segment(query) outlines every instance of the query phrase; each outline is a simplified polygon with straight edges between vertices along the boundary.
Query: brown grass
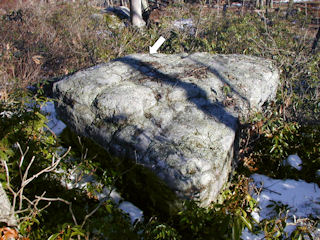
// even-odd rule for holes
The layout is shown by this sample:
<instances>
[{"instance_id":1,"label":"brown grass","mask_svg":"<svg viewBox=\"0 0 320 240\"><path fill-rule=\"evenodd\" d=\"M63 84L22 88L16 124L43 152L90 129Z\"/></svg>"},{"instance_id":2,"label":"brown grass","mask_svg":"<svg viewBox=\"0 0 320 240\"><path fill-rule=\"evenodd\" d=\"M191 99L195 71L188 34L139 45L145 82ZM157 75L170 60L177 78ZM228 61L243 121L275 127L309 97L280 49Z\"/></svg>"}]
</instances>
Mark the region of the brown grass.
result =
<instances>
[{"instance_id":1,"label":"brown grass","mask_svg":"<svg viewBox=\"0 0 320 240\"><path fill-rule=\"evenodd\" d=\"M22 20L10 20L6 18L1 18L0 39L0 74L1 88L9 90L17 85L21 87L36 83L44 79L58 76L66 74L71 71L94 64L95 63L90 57L90 50L88 46L89 42L93 40L88 30L89 16L94 9L83 6L72 6L69 4L48 4L42 3L37 5L33 4L29 5L24 5L21 9Z\"/></svg>"}]
</instances>

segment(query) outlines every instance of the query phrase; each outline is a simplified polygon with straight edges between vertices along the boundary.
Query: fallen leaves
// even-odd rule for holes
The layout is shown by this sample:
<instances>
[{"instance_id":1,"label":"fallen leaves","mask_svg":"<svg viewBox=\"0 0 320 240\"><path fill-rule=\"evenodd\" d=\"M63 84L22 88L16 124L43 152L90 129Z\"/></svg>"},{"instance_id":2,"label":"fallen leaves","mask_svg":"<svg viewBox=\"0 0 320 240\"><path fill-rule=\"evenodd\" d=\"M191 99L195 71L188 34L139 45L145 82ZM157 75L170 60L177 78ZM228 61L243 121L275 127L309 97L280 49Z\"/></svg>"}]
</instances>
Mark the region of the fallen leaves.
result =
<instances>
[{"instance_id":1,"label":"fallen leaves","mask_svg":"<svg viewBox=\"0 0 320 240\"><path fill-rule=\"evenodd\" d=\"M0 228L0 240L31 240L28 238L24 237L20 237L18 231L14 228L7 227L4 227Z\"/></svg>"},{"instance_id":2,"label":"fallen leaves","mask_svg":"<svg viewBox=\"0 0 320 240\"><path fill-rule=\"evenodd\" d=\"M0 228L0 240L10 240L19 239L19 235L16 229L7 227L2 227L4 228Z\"/></svg>"},{"instance_id":3,"label":"fallen leaves","mask_svg":"<svg viewBox=\"0 0 320 240\"><path fill-rule=\"evenodd\" d=\"M32 61L33 60L35 64L40 65L43 58L41 55L36 55L32 57Z\"/></svg>"}]
</instances>

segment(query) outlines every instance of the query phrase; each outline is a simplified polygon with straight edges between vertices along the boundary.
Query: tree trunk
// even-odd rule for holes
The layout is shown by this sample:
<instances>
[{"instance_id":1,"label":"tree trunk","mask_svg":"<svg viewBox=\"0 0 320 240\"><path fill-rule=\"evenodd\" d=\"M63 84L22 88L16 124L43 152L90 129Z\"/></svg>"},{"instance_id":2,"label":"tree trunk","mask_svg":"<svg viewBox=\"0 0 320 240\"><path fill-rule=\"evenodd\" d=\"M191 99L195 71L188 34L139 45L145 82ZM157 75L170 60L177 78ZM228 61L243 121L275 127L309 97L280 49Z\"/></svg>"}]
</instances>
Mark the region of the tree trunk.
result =
<instances>
[{"instance_id":1,"label":"tree trunk","mask_svg":"<svg viewBox=\"0 0 320 240\"><path fill-rule=\"evenodd\" d=\"M315 52L318 42L320 38L320 28L319 26L318 31L314 40L312 47L312 52Z\"/></svg>"},{"instance_id":2,"label":"tree trunk","mask_svg":"<svg viewBox=\"0 0 320 240\"><path fill-rule=\"evenodd\" d=\"M245 15L244 14L244 8L246 5L246 0L244 0L242 1L241 12L241 16Z\"/></svg>"},{"instance_id":3,"label":"tree trunk","mask_svg":"<svg viewBox=\"0 0 320 240\"><path fill-rule=\"evenodd\" d=\"M109 0L105 0L103 5L105 6L103 7L109 7L110 5L110 4Z\"/></svg>"},{"instance_id":4,"label":"tree trunk","mask_svg":"<svg viewBox=\"0 0 320 240\"><path fill-rule=\"evenodd\" d=\"M141 0L142 10L142 12L144 12L148 10L149 8L148 1L146 0Z\"/></svg>"},{"instance_id":5,"label":"tree trunk","mask_svg":"<svg viewBox=\"0 0 320 240\"><path fill-rule=\"evenodd\" d=\"M287 12L286 15L287 20L288 18L292 13L294 1L293 0L289 0Z\"/></svg>"},{"instance_id":6,"label":"tree trunk","mask_svg":"<svg viewBox=\"0 0 320 240\"><path fill-rule=\"evenodd\" d=\"M130 16L132 25L136 27L140 28L146 25L142 17L142 7L141 0L130 0Z\"/></svg>"},{"instance_id":7,"label":"tree trunk","mask_svg":"<svg viewBox=\"0 0 320 240\"><path fill-rule=\"evenodd\" d=\"M264 0L256 0L256 8L261 9L262 9L264 4Z\"/></svg>"},{"instance_id":8,"label":"tree trunk","mask_svg":"<svg viewBox=\"0 0 320 240\"><path fill-rule=\"evenodd\" d=\"M288 8L291 9L292 9L294 1L295 0L289 0L289 4Z\"/></svg>"}]
</instances>

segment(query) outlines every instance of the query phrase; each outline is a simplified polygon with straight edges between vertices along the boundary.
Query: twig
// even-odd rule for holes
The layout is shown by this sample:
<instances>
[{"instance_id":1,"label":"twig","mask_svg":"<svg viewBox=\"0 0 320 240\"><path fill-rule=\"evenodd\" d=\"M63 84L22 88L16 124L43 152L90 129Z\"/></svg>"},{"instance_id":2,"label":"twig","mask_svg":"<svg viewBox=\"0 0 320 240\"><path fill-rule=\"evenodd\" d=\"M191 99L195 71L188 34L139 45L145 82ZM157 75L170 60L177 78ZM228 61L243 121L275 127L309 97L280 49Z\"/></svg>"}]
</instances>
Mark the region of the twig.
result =
<instances>
[{"instance_id":1,"label":"twig","mask_svg":"<svg viewBox=\"0 0 320 240\"><path fill-rule=\"evenodd\" d=\"M96 208L90 212L90 213L86 215L81 225L81 228L83 228L88 218L92 216L101 206L102 204L107 198L105 198L101 200Z\"/></svg>"},{"instance_id":2,"label":"twig","mask_svg":"<svg viewBox=\"0 0 320 240\"><path fill-rule=\"evenodd\" d=\"M21 155L19 163L19 172L21 180L22 182L22 173L21 169L23 164L24 159L26 155L29 150L29 146L28 145L25 152L23 152L21 147L18 141L17 143L16 143L19 149Z\"/></svg>"},{"instance_id":3,"label":"twig","mask_svg":"<svg viewBox=\"0 0 320 240\"><path fill-rule=\"evenodd\" d=\"M77 225L78 225L77 221L72 209L72 202L70 202L64 199L60 198L49 198L41 196L36 196L34 197L40 201L42 200L51 202L58 201L62 202L68 205L69 207L69 212L71 213L73 220L76 226Z\"/></svg>"},{"instance_id":4,"label":"twig","mask_svg":"<svg viewBox=\"0 0 320 240\"><path fill-rule=\"evenodd\" d=\"M19 205L19 210L23 209L22 208L22 202L23 196L22 198L23 194L24 188L28 183L26 183L26 179L30 168L35 159L35 157L34 155L31 159L30 163L29 163L25 172L22 179L21 186L20 190L18 192L20 197L18 198L20 198Z\"/></svg>"}]
</instances>

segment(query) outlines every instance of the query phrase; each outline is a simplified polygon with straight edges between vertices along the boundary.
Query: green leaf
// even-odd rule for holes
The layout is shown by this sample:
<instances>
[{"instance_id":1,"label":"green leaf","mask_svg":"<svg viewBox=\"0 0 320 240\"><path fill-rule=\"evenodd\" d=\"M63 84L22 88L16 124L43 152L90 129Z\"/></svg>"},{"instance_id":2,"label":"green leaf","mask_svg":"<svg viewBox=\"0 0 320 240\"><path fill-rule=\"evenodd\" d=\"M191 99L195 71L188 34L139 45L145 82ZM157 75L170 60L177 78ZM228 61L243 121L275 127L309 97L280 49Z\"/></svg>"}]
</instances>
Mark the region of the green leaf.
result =
<instances>
[{"instance_id":1,"label":"green leaf","mask_svg":"<svg viewBox=\"0 0 320 240\"><path fill-rule=\"evenodd\" d=\"M37 224L40 225L40 221L35 217L31 219L33 220L32 221Z\"/></svg>"},{"instance_id":2,"label":"green leaf","mask_svg":"<svg viewBox=\"0 0 320 240\"><path fill-rule=\"evenodd\" d=\"M252 232L252 225L250 221L251 220L249 220L246 218L242 216L240 216L240 217L242 221L251 232Z\"/></svg>"},{"instance_id":3,"label":"green leaf","mask_svg":"<svg viewBox=\"0 0 320 240\"><path fill-rule=\"evenodd\" d=\"M277 146L275 145L273 145L272 149L270 150L270 154L271 153L275 150Z\"/></svg>"},{"instance_id":4,"label":"green leaf","mask_svg":"<svg viewBox=\"0 0 320 240\"><path fill-rule=\"evenodd\" d=\"M232 240L239 240L240 238L240 234L241 230L240 227L239 220L240 219L236 218L233 223L232 230Z\"/></svg>"},{"instance_id":5,"label":"green leaf","mask_svg":"<svg viewBox=\"0 0 320 240\"><path fill-rule=\"evenodd\" d=\"M105 207L108 213L111 214L112 212L112 205L110 204L106 204Z\"/></svg>"},{"instance_id":6,"label":"green leaf","mask_svg":"<svg viewBox=\"0 0 320 240\"><path fill-rule=\"evenodd\" d=\"M250 208L253 209L254 209L255 203L253 200L250 200L249 203Z\"/></svg>"},{"instance_id":7,"label":"green leaf","mask_svg":"<svg viewBox=\"0 0 320 240\"><path fill-rule=\"evenodd\" d=\"M74 228L73 227L74 232L71 233L71 237L76 236L85 236L85 234L78 229L74 230Z\"/></svg>"},{"instance_id":8,"label":"green leaf","mask_svg":"<svg viewBox=\"0 0 320 240\"><path fill-rule=\"evenodd\" d=\"M49 240L53 240L57 239L57 238L60 234L61 233L56 233L52 235L47 239Z\"/></svg>"},{"instance_id":9,"label":"green leaf","mask_svg":"<svg viewBox=\"0 0 320 240\"><path fill-rule=\"evenodd\" d=\"M240 209L242 213L242 216L245 218L247 218L247 214L246 211L244 211L241 207Z\"/></svg>"}]
</instances>

